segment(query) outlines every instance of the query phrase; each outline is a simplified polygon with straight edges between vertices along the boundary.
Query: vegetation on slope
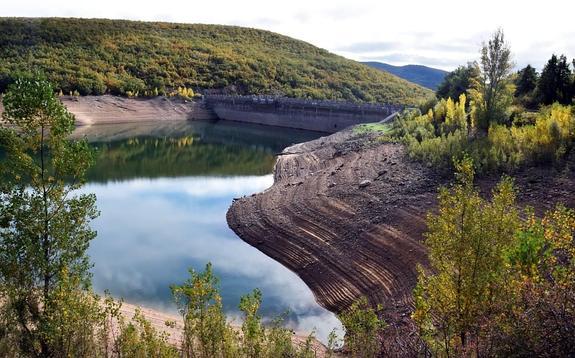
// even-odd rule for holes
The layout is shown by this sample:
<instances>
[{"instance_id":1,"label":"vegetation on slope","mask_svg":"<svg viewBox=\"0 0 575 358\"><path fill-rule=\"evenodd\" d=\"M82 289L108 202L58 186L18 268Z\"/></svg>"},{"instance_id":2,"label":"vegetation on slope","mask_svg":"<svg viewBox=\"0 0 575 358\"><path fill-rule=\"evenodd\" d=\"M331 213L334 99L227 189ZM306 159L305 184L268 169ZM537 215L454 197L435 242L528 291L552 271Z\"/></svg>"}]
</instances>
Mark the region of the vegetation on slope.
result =
<instances>
[{"instance_id":1,"label":"vegetation on slope","mask_svg":"<svg viewBox=\"0 0 575 358\"><path fill-rule=\"evenodd\" d=\"M415 83L435 91L449 72L442 70L421 65L414 65L396 66L380 62L362 62L369 66L380 70L385 71L411 82Z\"/></svg>"},{"instance_id":2,"label":"vegetation on slope","mask_svg":"<svg viewBox=\"0 0 575 358\"><path fill-rule=\"evenodd\" d=\"M390 138L404 142L407 146L410 156L431 166L450 169L453 157L460 159L465 155L472 157L478 170L483 172L502 170L511 171L527 164L558 163L571 154L575 141L575 114L571 105L575 91L575 80L564 55L560 59L553 55L539 77L533 68L529 66L515 74L511 73L510 50L505 43L502 32L498 32L482 50L483 54L480 63L472 63L458 69L447 76L437 93L438 99L419 110L406 112L394 123Z\"/></svg>"},{"instance_id":3,"label":"vegetation on slope","mask_svg":"<svg viewBox=\"0 0 575 358\"><path fill-rule=\"evenodd\" d=\"M57 89L67 93L77 91L82 95L119 94L165 94L178 87L192 88L196 90L213 90L235 94L274 94L296 97L414 104L430 96L430 91L396 77L335 55L306 43L267 31L229 26L134 22L115 20L61 19L54 18L38 19L4 18L0 20L0 93L20 72L34 70L44 73Z\"/></svg>"},{"instance_id":4,"label":"vegetation on slope","mask_svg":"<svg viewBox=\"0 0 575 358\"><path fill-rule=\"evenodd\" d=\"M533 207L522 212L518 209L513 181L507 176L494 188L490 199L483 199L474 185L473 163L468 157L455 164L457 182L450 188L441 188L439 196L439 207L436 213L430 213L427 220L426 245L428 249L431 266L428 271L421 268L416 289L414 290L415 310L412 316L418 328L422 345L419 350L421 356L442 357L567 357L575 354L575 336L572 331L575 317L575 212L560 205L546 213L543 219L535 217Z\"/></svg>"}]
</instances>

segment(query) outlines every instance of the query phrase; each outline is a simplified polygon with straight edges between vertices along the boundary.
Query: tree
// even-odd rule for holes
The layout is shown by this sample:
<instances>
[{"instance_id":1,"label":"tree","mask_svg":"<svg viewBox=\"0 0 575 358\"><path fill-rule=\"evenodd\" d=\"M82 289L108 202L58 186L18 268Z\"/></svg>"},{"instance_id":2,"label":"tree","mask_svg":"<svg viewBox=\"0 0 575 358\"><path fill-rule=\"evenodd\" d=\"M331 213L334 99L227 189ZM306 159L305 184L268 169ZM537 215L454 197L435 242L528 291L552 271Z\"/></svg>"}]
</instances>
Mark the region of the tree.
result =
<instances>
[{"instance_id":1,"label":"tree","mask_svg":"<svg viewBox=\"0 0 575 358\"><path fill-rule=\"evenodd\" d=\"M572 100L573 101L575 102L575 60L574 58L572 62L573 70L572 82L571 93L573 97Z\"/></svg>"},{"instance_id":2,"label":"tree","mask_svg":"<svg viewBox=\"0 0 575 358\"><path fill-rule=\"evenodd\" d=\"M190 268L190 277L184 284L179 286L175 285L170 288L184 320L184 336L182 342L182 352L185 357L200 357L233 356L237 348L234 344L237 339L227 323L223 310L222 301L218 288L218 279L213 275L211 264L207 264L204 272L196 272Z\"/></svg>"},{"instance_id":3,"label":"tree","mask_svg":"<svg viewBox=\"0 0 575 358\"><path fill-rule=\"evenodd\" d=\"M503 123L507 121L506 111L512 101L512 91L510 90L508 78L513 67L510 49L504 38L502 30L498 29L487 43L482 46L481 54L480 69L481 73L479 81L474 84L474 90L472 96L474 108L474 121L477 128L486 133L491 123Z\"/></svg>"},{"instance_id":4,"label":"tree","mask_svg":"<svg viewBox=\"0 0 575 358\"><path fill-rule=\"evenodd\" d=\"M482 323L491 319L497 312L494 303L506 299L507 286L505 253L513 244L513 239L520 222L518 212L515 206L515 195L511 180L505 177L493 191L492 201L482 199L473 183L474 173L472 161L467 158L455 163L457 182L452 189L442 188L439 195L439 214L430 214L427 219L428 230L425 243L429 251L430 267L429 273L420 268L418 283L414 292L416 306L413 317L419 328L421 337L427 344L432 354L442 356L455 356L469 354L471 349L477 350L476 355L481 356L489 352L480 351L483 336Z\"/></svg>"},{"instance_id":5,"label":"tree","mask_svg":"<svg viewBox=\"0 0 575 358\"><path fill-rule=\"evenodd\" d=\"M531 65L527 65L526 67L522 69L517 73L517 77L515 81L515 95L520 103L527 108L536 109L537 103L535 97L535 92L537 85L538 78L538 74L536 70Z\"/></svg>"},{"instance_id":6,"label":"tree","mask_svg":"<svg viewBox=\"0 0 575 358\"><path fill-rule=\"evenodd\" d=\"M478 79L480 74L477 65L473 63L468 63L467 66L459 66L458 68L446 75L444 79L437 89L436 93L437 99L446 99L451 98L454 100L461 96L461 94L466 94L467 90L471 88L472 83Z\"/></svg>"},{"instance_id":7,"label":"tree","mask_svg":"<svg viewBox=\"0 0 575 358\"><path fill-rule=\"evenodd\" d=\"M282 326L283 321L281 317L274 320L270 328L265 327L259 313L262 297L262 292L256 289L250 294L241 297L239 308L243 315L243 323L241 327L241 336L227 321L222 307L222 301L218 288L218 281L212 272L212 267L209 263L203 272L190 271L191 277L181 286L172 286L172 292L184 321L184 329L181 350L182 356L192 358L231 357L244 357L248 358L263 357L297 357L306 358L315 356L312 347L313 334L309 336L303 346L292 343L292 331Z\"/></svg>"},{"instance_id":8,"label":"tree","mask_svg":"<svg viewBox=\"0 0 575 358\"><path fill-rule=\"evenodd\" d=\"M556 102L563 104L569 104L572 102L573 92L573 83L572 74L566 58L563 54L559 58L555 55L552 56L545 66L541 74L538 84L537 90L540 102L547 105Z\"/></svg>"},{"instance_id":9,"label":"tree","mask_svg":"<svg viewBox=\"0 0 575 358\"><path fill-rule=\"evenodd\" d=\"M4 107L3 119L7 126L0 127L0 144L6 155L0 169L2 180L0 186L0 293L4 320L10 323L10 334L17 342L22 353L28 356L49 356L74 355L73 350L81 346L77 340L81 332L69 332L72 327L77 327L93 318L95 299L86 299L82 292L90 286L89 261L86 252L90 242L97 235L89 226L89 222L98 215L95 205L95 195L75 193L83 184L86 171L92 162L93 154L85 141L69 141L67 138L74 128L74 118L57 98L51 85L44 80L18 79L9 88L3 99ZM86 337L90 337L92 327L82 326Z\"/></svg>"},{"instance_id":10,"label":"tree","mask_svg":"<svg viewBox=\"0 0 575 358\"><path fill-rule=\"evenodd\" d=\"M512 272L514 293L507 298L507 309L496 319L488 323L494 327L492 344L495 348L494 356L551 357L569 357L575 355L575 336L573 332L575 321L575 243L573 239L575 232L575 212L560 205L552 211L547 212L542 219L537 218L531 209L516 237L516 243L508 252L508 266Z\"/></svg>"},{"instance_id":11,"label":"tree","mask_svg":"<svg viewBox=\"0 0 575 358\"><path fill-rule=\"evenodd\" d=\"M515 95L517 97L526 95L530 94L535 90L537 86L538 76L537 71L531 65L527 65L526 67L522 69L518 72L518 76L515 82L516 86Z\"/></svg>"},{"instance_id":12,"label":"tree","mask_svg":"<svg viewBox=\"0 0 575 358\"><path fill-rule=\"evenodd\" d=\"M377 357L381 351L381 347L380 336L383 332L386 326L384 320L380 318L375 310L369 304L368 300L364 297L353 303L348 310L344 311L339 317L346 330L345 337L345 344L353 357L363 357L361 358ZM376 308L381 311L381 305Z\"/></svg>"}]
</instances>

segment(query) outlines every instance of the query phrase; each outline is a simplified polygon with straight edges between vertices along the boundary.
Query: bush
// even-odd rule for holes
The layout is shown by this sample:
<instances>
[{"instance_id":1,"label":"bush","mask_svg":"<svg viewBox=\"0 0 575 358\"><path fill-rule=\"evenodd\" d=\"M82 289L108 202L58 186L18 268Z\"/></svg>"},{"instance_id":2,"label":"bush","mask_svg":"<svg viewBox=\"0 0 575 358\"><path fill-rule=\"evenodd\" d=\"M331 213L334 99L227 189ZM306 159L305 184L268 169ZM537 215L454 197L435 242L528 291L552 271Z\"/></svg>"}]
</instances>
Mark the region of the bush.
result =
<instances>
[{"instance_id":1,"label":"bush","mask_svg":"<svg viewBox=\"0 0 575 358\"><path fill-rule=\"evenodd\" d=\"M457 183L450 188L442 188L439 195L439 209L427 217L428 230L425 243L428 249L431 266L428 271L421 269L415 292L415 310L412 316L419 329L419 336L425 343L425 356L570 357L575 353L575 242L575 211L559 206L546 214L543 219L538 219L530 207L522 214L517 208L512 181L505 177L494 189L490 200L482 198L473 183L472 161L467 159L457 163Z\"/></svg>"},{"instance_id":2,"label":"bush","mask_svg":"<svg viewBox=\"0 0 575 358\"><path fill-rule=\"evenodd\" d=\"M380 319L377 313L369 304L366 298L362 298L353 303L349 309L342 313L339 317L346 330L345 339L346 347L353 357L369 358L378 356L381 351L380 335L381 335L386 326L384 321ZM381 310L381 307L377 307L378 311Z\"/></svg>"},{"instance_id":3,"label":"bush","mask_svg":"<svg viewBox=\"0 0 575 358\"><path fill-rule=\"evenodd\" d=\"M146 318L142 314L138 308L130 322L126 323L122 318L120 321L120 332L114 343L114 353L119 357L146 357L169 358L175 358L180 357L178 350L168 342L168 335L164 332L158 332Z\"/></svg>"},{"instance_id":4,"label":"bush","mask_svg":"<svg viewBox=\"0 0 575 358\"><path fill-rule=\"evenodd\" d=\"M465 99L463 95L458 103L449 100L442 100L426 114L422 115L417 111L406 112L395 121L390 138L403 141L407 146L410 157L437 168L451 170L452 158L461 159L465 152L473 159L478 171L485 172L501 170L514 171L523 165L537 163L550 164L560 162L572 149L575 136L575 117L571 107L556 104L542 109L536 114L529 113L517 114L514 125L491 124L486 135L469 135L467 118L470 114L465 112Z\"/></svg>"}]
</instances>

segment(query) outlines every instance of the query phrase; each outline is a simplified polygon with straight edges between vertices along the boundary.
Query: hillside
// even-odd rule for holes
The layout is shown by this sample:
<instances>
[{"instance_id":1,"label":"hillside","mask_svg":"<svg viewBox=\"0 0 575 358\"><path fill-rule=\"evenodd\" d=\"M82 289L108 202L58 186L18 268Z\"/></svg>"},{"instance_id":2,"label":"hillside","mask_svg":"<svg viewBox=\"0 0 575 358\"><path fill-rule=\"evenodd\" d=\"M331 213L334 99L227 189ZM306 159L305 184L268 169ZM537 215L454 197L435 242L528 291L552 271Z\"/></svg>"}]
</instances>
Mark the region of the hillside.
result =
<instances>
[{"instance_id":1,"label":"hillside","mask_svg":"<svg viewBox=\"0 0 575 358\"><path fill-rule=\"evenodd\" d=\"M243 94L274 94L321 99L336 99L413 104L431 95L430 91L392 75L372 69L301 41L267 31L238 27L214 25L154 23L112 20L47 18L41 19L17 18L0 18L0 91L21 71L41 71L64 93L77 89L82 95L117 94L155 92L163 93L179 86L190 87L197 91L215 90L219 92Z\"/></svg>"},{"instance_id":2,"label":"hillside","mask_svg":"<svg viewBox=\"0 0 575 358\"><path fill-rule=\"evenodd\" d=\"M387 72L411 82L415 83L430 89L435 90L443 80L448 73L449 72L421 65L414 65L396 66L385 63L377 62L362 62L365 64L373 68Z\"/></svg>"}]
</instances>

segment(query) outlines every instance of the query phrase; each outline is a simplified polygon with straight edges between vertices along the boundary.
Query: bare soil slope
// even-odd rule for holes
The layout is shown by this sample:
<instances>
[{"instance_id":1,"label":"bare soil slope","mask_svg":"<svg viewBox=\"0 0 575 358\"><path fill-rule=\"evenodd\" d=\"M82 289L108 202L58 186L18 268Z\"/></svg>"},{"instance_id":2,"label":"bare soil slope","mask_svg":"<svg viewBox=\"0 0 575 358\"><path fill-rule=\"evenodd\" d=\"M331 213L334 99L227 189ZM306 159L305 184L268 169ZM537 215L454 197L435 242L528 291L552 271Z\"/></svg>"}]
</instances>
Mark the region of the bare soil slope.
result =
<instances>
[{"instance_id":1,"label":"bare soil slope","mask_svg":"<svg viewBox=\"0 0 575 358\"><path fill-rule=\"evenodd\" d=\"M102 96L83 96L79 97L69 96L63 96L59 98L70 112L74 114L76 119L76 125L81 126L96 124L129 123L198 119L217 119L213 112L205 108L202 103L167 97L141 98L130 98L108 95ZM0 99L0 117L3 111L3 107Z\"/></svg>"},{"instance_id":2,"label":"bare soil slope","mask_svg":"<svg viewBox=\"0 0 575 358\"><path fill-rule=\"evenodd\" d=\"M426 252L422 244L426 213L436 207L437 186L448 184L450 179L418 163L409 160L402 145L377 142L372 135L355 135L350 129L330 136L287 148L278 158L274 172L275 184L262 193L235 200L227 214L229 226L244 240L297 273L313 291L319 304L334 312L341 312L360 296L367 296L372 303L380 303L384 305L383 315L392 329L388 330L388 342L396 346L405 344L412 329L410 314L412 307L412 293L417 277L416 264L427 265ZM533 168L516 174L520 192L519 202L546 208L559 200L570 206L575 205L573 172L566 170L560 173L550 168ZM498 180L499 176L480 178L479 187L488 192Z\"/></svg>"}]
</instances>

